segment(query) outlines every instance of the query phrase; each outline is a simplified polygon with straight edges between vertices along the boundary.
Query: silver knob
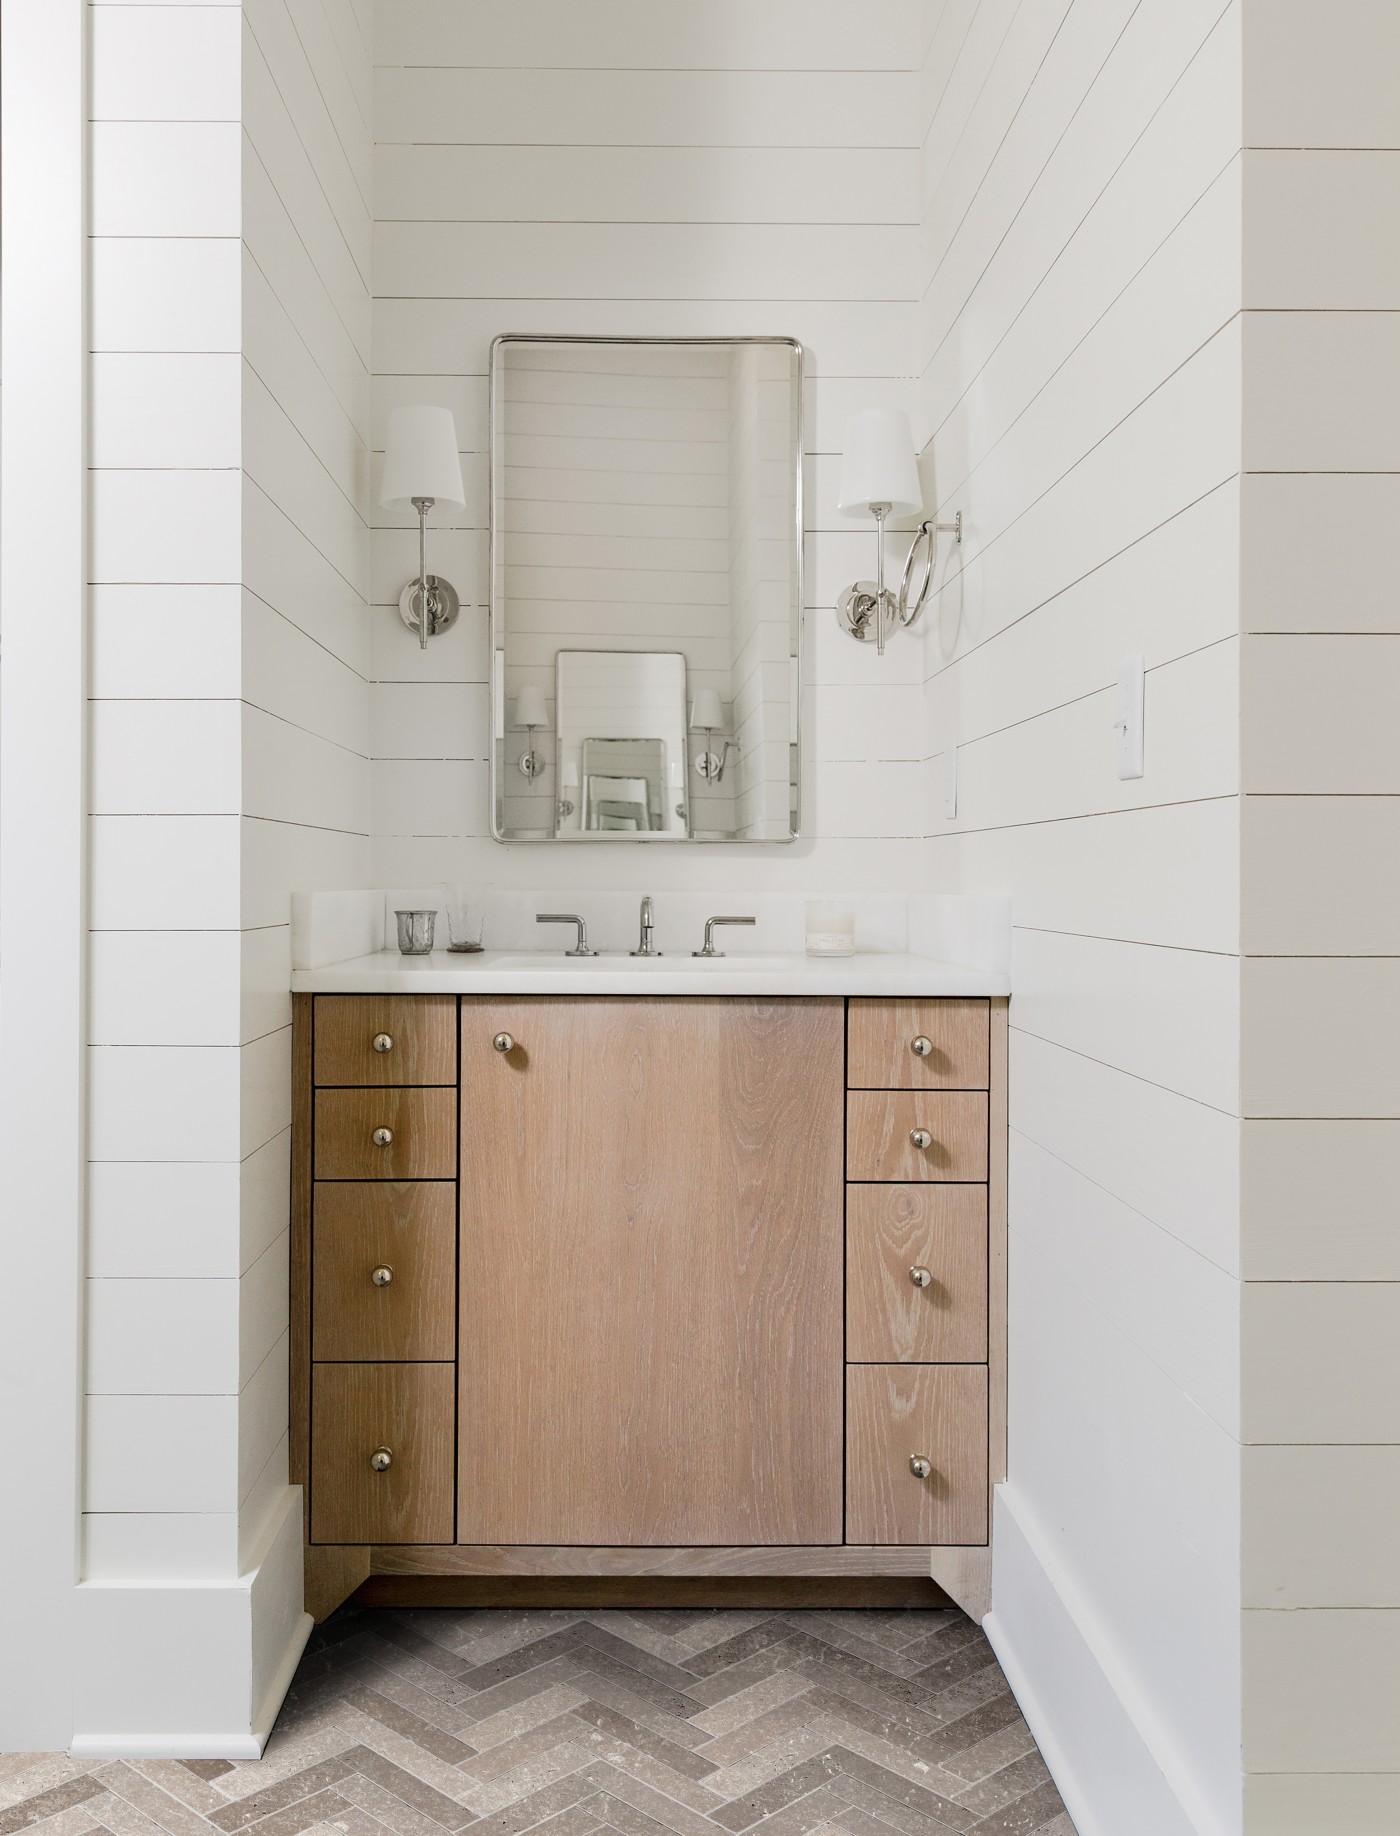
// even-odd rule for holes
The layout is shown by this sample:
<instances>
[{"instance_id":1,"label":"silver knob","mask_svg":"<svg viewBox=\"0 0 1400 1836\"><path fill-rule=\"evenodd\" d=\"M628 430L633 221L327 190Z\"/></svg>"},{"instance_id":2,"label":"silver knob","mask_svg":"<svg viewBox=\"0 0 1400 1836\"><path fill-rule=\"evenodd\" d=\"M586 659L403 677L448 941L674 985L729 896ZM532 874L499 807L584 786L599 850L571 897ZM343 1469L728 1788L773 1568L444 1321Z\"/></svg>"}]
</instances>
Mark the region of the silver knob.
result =
<instances>
[{"instance_id":1,"label":"silver knob","mask_svg":"<svg viewBox=\"0 0 1400 1836\"><path fill-rule=\"evenodd\" d=\"M372 1140L375 1145L385 1148L393 1142L393 1134L391 1129L382 1126L374 1129L372 1133Z\"/></svg>"},{"instance_id":2,"label":"silver knob","mask_svg":"<svg viewBox=\"0 0 1400 1836\"><path fill-rule=\"evenodd\" d=\"M514 1050L515 1042L513 1037L509 1032L502 1031L495 1035L492 1042L495 1050L500 1053L506 1054Z\"/></svg>"},{"instance_id":3,"label":"silver knob","mask_svg":"<svg viewBox=\"0 0 1400 1836\"><path fill-rule=\"evenodd\" d=\"M910 1131L909 1140L915 1148L922 1150L929 1148L932 1143L932 1134L925 1128L916 1128Z\"/></svg>"},{"instance_id":4,"label":"silver knob","mask_svg":"<svg viewBox=\"0 0 1400 1836\"><path fill-rule=\"evenodd\" d=\"M924 1289L931 1285L933 1278L930 1270L926 1267L919 1265L909 1267L909 1277L915 1288Z\"/></svg>"},{"instance_id":5,"label":"silver knob","mask_svg":"<svg viewBox=\"0 0 1400 1836\"><path fill-rule=\"evenodd\" d=\"M371 1280L374 1286L382 1288L387 1286L392 1282L393 1276L392 1268L386 1265L382 1265L371 1270Z\"/></svg>"},{"instance_id":6,"label":"silver knob","mask_svg":"<svg viewBox=\"0 0 1400 1836\"><path fill-rule=\"evenodd\" d=\"M911 1042L911 1050L918 1057L925 1058L932 1053L933 1048L931 1040L923 1035L918 1035Z\"/></svg>"},{"instance_id":7,"label":"silver knob","mask_svg":"<svg viewBox=\"0 0 1400 1836\"><path fill-rule=\"evenodd\" d=\"M386 1447L381 1446L371 1453L369 1463L372 1470L377 1473L382 1473L388 1470L392 1463L392 1451Z\"/></svg>"},{"instance_id":8,"label":"silver knob","mask_svg":"<svg viewBox=\"0 0 1400 1836\"><path fill-rule=\"evenodd\" d=\"M916 1454L910 1456L909 1467L912 1474L920 1480L927 1480L931 1475L933 1470L931 1462L925 1456Z\"/></svg>"},{"instance_id":9,"label":"silver knob","mask_svg":"<svg viewBox=\"0 0 1400 1836\"><path fill-rule=\"evenodd\" d=\"M388 1053L393 1047L392 1037L386 1033L380 1033L375 1035L372 1042L374 1051L381 1054Z\"/></svg>"}]
</instances>

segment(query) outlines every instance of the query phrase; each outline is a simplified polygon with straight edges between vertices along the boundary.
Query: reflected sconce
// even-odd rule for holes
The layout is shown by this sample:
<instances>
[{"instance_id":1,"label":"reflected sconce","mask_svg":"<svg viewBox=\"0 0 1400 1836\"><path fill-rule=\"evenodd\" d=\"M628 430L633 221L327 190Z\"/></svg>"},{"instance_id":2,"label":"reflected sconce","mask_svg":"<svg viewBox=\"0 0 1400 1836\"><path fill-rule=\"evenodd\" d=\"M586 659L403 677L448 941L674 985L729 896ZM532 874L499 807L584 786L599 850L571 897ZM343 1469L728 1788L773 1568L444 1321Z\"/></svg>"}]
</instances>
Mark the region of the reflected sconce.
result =
<instances>
[{"instance_id":1,"label":"reflected sconce","mask_svg":"<svg viewBox=\"0 0 1400 1836\"><path fill-rule=\"evenodd\" d=\"M705 735L705 748L694 758L694 766L699 775L708 782L717 783L722 781L725 766L732 741L724 738L722 754L714 751L714 734L723 730L724 720L722 705L717 691L712 688L701 688L696 691L692 705L690 721L691 731Z\"/></svg>"},{"instance_id":2,"label":"reflected sconce","mask_svg":"<svg viewBox=\"0 0 1400 1836\"><path fill-rule=\"evenodd\" d=\"M425 527L427 511L439 502L461 512L465 501L454 420L449 409L427 406L411 406L394 409L390 415L380 502L383 508L417 511L419 531L419 576L404 586L398 605L403 624L418 634L421 649L426 649L428 638L451 628L459 613L459 595L446 579L426 572Z\"/></svg>"},{"instance_id":3,"label":"reflected sconce","mask_svg":"<svg viewBox=\"0 0 1400 1836\"><path fill-rule=\"evenodd\" d=\"M523 729L528 733L527 748L519 760L519 768L523 775L531 781L545 769L545 760L534 750L534 730L549 724L543 691L538 686L526 686L521 688L517 699L515 725L517 729Z\"/></svg>"},{"instance_id":4,"label":"reflected sconce","mask_svg":"<svg viewBox=\"0 0 1400 1836\"><path fill-rule=\"evenodd\" d=\"M560 766L559 779L561 795L557 804L559 818L566 818L574 813L576 806L574 799L577 795L579 783L579 769L577 764L571 761L564 761Z\"/></svg>"},{"instance_id":5,"label":"reflected sconce","mask_svg":"<svg viewBox=\"0 0 1400 1836\"><path fill-rule=\"evenodd\" d=\"M853 416L846 426L838 510L848 516L873 516L877 524L877 565L875 582L859 580L846 589L837 603L838 623L856 641L875 640L878 654L883 655L888 631L912 626L926 601L934 570L936 533L947 531L959 545L963 536L961 511L951 524L921 521L908 553L897 594L884 585L884 525L887 517L922 513L923 502L909 418L900 410L867 410ZM925 552L924 575L912 602L909 591L920 548Z\"/></svg>"}]
</instances>

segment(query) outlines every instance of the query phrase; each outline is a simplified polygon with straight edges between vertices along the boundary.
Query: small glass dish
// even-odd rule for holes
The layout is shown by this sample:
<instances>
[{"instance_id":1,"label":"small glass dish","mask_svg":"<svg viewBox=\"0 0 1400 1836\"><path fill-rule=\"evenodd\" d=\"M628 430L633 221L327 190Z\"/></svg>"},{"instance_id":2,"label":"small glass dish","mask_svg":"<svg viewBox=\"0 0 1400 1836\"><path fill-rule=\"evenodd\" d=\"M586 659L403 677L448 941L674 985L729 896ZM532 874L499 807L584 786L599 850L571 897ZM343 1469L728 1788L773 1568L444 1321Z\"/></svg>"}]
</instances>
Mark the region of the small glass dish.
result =
<instances>
[{"instance_id":1,"label":"small glass dish","mask_svg":"<svg viewBox=\"0 0 1400 1836\"><path fill-rule=\"evenodd\" d=\"M806 951L809 956L828 957L849 957L855 955L855 908L848 902L824 900L808 900L805 909L805 933Z\"/></svg>"}]
</instances>

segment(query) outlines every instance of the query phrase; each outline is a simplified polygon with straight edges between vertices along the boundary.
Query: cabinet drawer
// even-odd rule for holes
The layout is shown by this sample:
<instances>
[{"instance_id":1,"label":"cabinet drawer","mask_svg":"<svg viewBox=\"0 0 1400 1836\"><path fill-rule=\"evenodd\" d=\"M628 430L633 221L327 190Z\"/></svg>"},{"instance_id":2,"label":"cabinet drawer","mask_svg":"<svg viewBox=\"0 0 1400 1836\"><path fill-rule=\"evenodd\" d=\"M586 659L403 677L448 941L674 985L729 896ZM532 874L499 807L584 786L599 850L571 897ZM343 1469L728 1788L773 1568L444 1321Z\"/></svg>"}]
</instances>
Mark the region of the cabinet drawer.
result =
<instances>
[{"instance_id":1,"label":"cabinet drawer","mask_svg":"<svg viewBox=\"0 0 1400 1836\"><path fill-rule=\"evenodd\" d=\"M846 1358L853 1363L981 1363L987 1358L987 1189L983 1185L854 1185L848 1188L846 1220ZM910 1271L928 1275L927 1283L918 1286Z\"/></svg>"},{"instance_id":2,"label":"cabinet drawer","mask_svg":"<svg viewBox=\"0 0 1400 1836\"><path fill-rule=\"evenodd\" d=\"M849 1091L847 1098L847 1175L850 1180L907 1182L948 1181L985 1182L988 1176L988 1098L984 1092L905 1092ZM922 1129L931 1137L927 1147L915 1145L914 1134Z\"/></svg>"},{"instance_id":3,"label":"cabinet drawer","mask_svg":"<svg viewBox=\"0 0 1400 1836\"><path fill-rule=\"evenodd\" d=\"M986 1366L859 1365L847 1369L846 1541L861 1544L979 1544L987 1542L988 1395ZM910 1467L915 1456L928 1460L932 1469L927 1478L919 1478Z\"/></svg>"},{"instance_id":4,"label":"cabinet drawer","mask_svg":"<svg viewBox=\"0 0 1400 1836\"><path fill-rule=\"evenodd\" d=\"M978 999L853 999L849 1002L847 1080L850 1088L902 1090L937 1089L987 1089L989 1084L989 1002Z\"/></svg>"},{"instance_id":5,"label":"cabinet drawer","mask_svg":"<svg viewBox=\"0 0 1400 1836\"><path fill-rule=\"evenodd\" d=\"M323 1089L315 1093L314 1170L318 1180L375 1180L456 1179L456 1089L440 1089ZM388 1130L388 1142L376 1142L376 1132Z\"/></svg>"},{"instance_id":6,"label":"cabinet drawer","mask_svg":"<svg viewBox=\"0 0 1400 1836\"><path fill-rule=\"evenodd\" d=\"M457 1082L456 1003L454 996L372 996L318 996L315 1001L313 1055L315 1084L333 1086L449 1085Z\"/></svg>"},{"instance_id":7,"label":"cabinet drawer","mask_svg":"<svg viewBox=\"0 0 1400 1836\"><path fill-rule=\"evenodd\" d=\"M454 1366L450 1364L352 1364L313 1365L311 1445L311 1540L315 1543L450 1543L454 1536ZM389 1453L388 1469L376 1472L371 1462L378 1449Z\"/></svg>"},{"instance_id":8,"label":"cabinet drawer","mask_svg":"<svg viewBox=\"0 0 1400 1836\"><path fill-rule=\"evenodd\" d=\"M456 1228L456 1185L441 1183L353 1182L317 1182L313 1204L313 1358L324 1360L437 1361L455 1358Z\"/></svg>"}]
</instances>

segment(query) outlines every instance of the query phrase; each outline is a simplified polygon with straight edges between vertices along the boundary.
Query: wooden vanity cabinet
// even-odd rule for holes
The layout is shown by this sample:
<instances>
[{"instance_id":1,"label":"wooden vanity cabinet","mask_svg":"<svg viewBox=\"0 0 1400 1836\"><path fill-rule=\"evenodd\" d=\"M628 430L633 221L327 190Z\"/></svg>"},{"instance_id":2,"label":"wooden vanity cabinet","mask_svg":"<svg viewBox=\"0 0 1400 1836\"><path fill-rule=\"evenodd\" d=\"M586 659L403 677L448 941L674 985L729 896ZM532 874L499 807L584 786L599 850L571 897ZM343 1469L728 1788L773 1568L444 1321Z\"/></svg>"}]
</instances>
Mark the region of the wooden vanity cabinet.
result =
<instances>
[{"instance_id":1,"label":"wooden vanity cabinet","mask_svg":"<svg viewBox=\"0 0 1400 1836\"><path fill-rule=\"evenodd\" d=\"M372 1574L389 1586L477 1587L491 1577L826 1577L935 1577L974 1611L986 1603L990 1488L1004 1470L1005 1002L992 1000L586 996L295 996L294 1036L292 1477L306 1486L308 1607L320 1617Z\"/></svg>"}]
</instances>

